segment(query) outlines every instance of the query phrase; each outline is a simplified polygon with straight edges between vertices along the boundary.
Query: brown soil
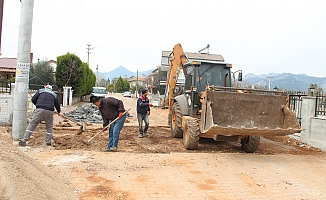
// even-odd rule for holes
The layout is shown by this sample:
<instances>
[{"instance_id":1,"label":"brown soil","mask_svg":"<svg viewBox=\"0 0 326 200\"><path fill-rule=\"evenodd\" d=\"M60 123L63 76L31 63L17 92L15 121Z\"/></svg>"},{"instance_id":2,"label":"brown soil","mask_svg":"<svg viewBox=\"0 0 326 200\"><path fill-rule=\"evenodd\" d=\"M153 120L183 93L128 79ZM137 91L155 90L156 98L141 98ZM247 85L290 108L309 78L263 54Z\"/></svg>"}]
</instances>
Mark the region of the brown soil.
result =
<instances>
[{"instance_id":1,"label":"brown soil","mask_svg":"<svg viewBox=\"0 0 326 200\"><path fill-rule=\"evenodd\" d=\"M0 141L1 161L0 163L1 169L7 169L0 173L1 190L0 191L0 198L7 199L75 199L77 194L80 199L130 199L127 191L115 190L109 180L105 180L94 173L85 175L87 180L91 182L102 182L100 184L87 191L75 194L71 186L66 182L62 180L50 166L44 166L26 155L17 148L12 146L12 142L8 134L4 134L0 134ZM132 126L124 126L121 133L118 152L143 153L156 153L163 154L175 152L204 153L244 153L240 146L240 142L217 142L212 139L201 139L197 150L185 150L182 143L182 139L176 138L172 138L168 127L151 127L149 133L149 137L143 138L138 138L138 127ZM88 140L94 135L100 131L100 129L85 130L86 131L79 135L75 134L79 131L56 130L53 139L53 144L49 156L54 155L61 150L101 151L106 148L108 137L104 134L100 134L91 141L89 145L83 143L82 140ZM277 154L308 155L323 155L326 153L318 149L303 144L298 141L287 136L281 137L277 137L261 138L261 143L259 149L253 154L272 155ZM35 130L27 145L31 148L46 148L44 139L45 125L40 124ZM61 191L59 197L57 191ZM9 133L11 128L8 128Z\"/></svg>"},{"instance_id":2,"label":"brown soil","mask_svg":"<svg viewBox=\"0 0 326 200\"><path fill-rule=\"evenodd\" d=\"M240 142L217 142L212 139L201 138L197 149L189 151L184 148L182 138L171 138L170 128L166 126L150 127L149 132L149 137L143 138L138 138L138 127L132 126L124 126L120 135L119 148L119 152L148 153L169 153L176 152L209 153L219 152L220 153L244 153L240 146ZM101 151L105 149L107 145L108 139L107 133L102 133L98 135L88 144L83 143L83 140L87 141L101 130L99 129L85 130L82 134L75 134L79 131L56 130L53 139L53 146L55 150L65 150L69 149L74 150L97 151ZM270 137L261 138L260 148L253 154L258 154L269 155L286 153L287 154L323 154L324 152L319 149L303 144L299 141L289 137L290 136L276 136ZM39 147L44 145L44 139L45 125L40 124L34 132L32 137L27 144L32 147Z\"/></svg>"},{"instance_id":3,"label":"brown soil","mask_svg":"<svg viewBox=\"0 0 326 200\"><path fill-rule=\"evenodd\" d=\"M67 130L62 127L56 127L54 131L52 147L45 147L45 124L40 124L35 130L31 138L28 142L28 147L19 149L12 145L13 143L10 137L11 127L0 127L0 165L1 169L0 178L0 199L76 199L77 197L81 199L133 199L129 196L128 191L116 190L109 180L97 175L97 171L93 173L80 170L78 173L90 183L96 182L101 183L85 191L75 191L68 182L58 175L60 170L50 166L46 166L38 162L38 157L45 151L48 157L54 156L63 152L62 150L74 150L92 152L100 152L106 148L108 139L107 133L102 133L93 139L89 145L83 143L82 140L88 140L101 130L101 125L88 126L86 131L78 135L78 128ZM149 137L143 138L138 138L138 129L135 111L130 112L134 117L128 118L127 122L121 132L118 151L129 153L149 153L166 154L174 152L193 153L244 153L239 142L217 142L212 139L201 139L197 150L187 151L183 146L182 139L171 137L170 129L167 126L167 111L156 108L151 109ZM259 149L252 154L272 155L279 154L302 155L325 155L325 152L307 145L287 136L271 137L261 138L261 143ZM125 99L125 108L134 107L135 99ZM34 159L22 152L25 151L28 155L29 148L34 149L41 149L38 156L35 150L33 155ZM56 116L55 121L57 123L63 120ZM88 184L84 182L79 183L75 181L75 185L84 184Z\"/></svg>"},{"instance_id":4,"label":"brown soil","mask_svg":"<svg viewBox=\"0 0 326 200\"><path fill-rule=\"evenodd\" d=\"M0 176L1 184L0 197L6 199L72 199L76 198L76 194L73 193L72 187L58 177L54 170L46 167L26 155L16 148L11 145L12 142L8 135L1 134L1 144L0 149L2 153L0 162L1 168L7 170L2 172ZM205 153L244 153L240 146L240 142L217 142L212 139L201 139L197 150L185 150L182 143L182 139L176 138L172 138L168 127L151 127L149 132L151 136L144 138L138 138L138 127L132 126L126 126L122 129L118 152L147 153L157 153L164 154L174 152ZM53 144L49 153L53 155L62 150L101 151L106 148L108 138L107 135L100 134L91 141L89 145L83 143L82 140L87 140L100 131L100 129L88 130L77 136L76 131L56 130L53 139ZM254 154L272 155L275 154L310 155L325 154L325 152L315 148L302 144L298 141L287 136L281 137L276 137L262 138L259 149ZM101 182L101 184L94 187L87 191L78 194L79 199L130 199L127 191L116 190L108 180L102 178L94 174L85 174L87 180L91 182ZM33 135L27 145L32 148L46 148L44 139L45 125L40 124L35 130ZM61 191L59 196L56 191Z\"/></svg>"},{"instance_id":5,"label":"brown soil","mask_svg":"<svg viewBox=\"0 0 326 200\"><path fill-rule=\"evenodd\" d=\"M0 167L1 171L0 176L0 199L72 199L78 199L71 185L61 177L58 176L56 171L52 170L31 158L17 148L12 145L13 143L5 127L0 127Z\"/></svg>"}]
</instances>

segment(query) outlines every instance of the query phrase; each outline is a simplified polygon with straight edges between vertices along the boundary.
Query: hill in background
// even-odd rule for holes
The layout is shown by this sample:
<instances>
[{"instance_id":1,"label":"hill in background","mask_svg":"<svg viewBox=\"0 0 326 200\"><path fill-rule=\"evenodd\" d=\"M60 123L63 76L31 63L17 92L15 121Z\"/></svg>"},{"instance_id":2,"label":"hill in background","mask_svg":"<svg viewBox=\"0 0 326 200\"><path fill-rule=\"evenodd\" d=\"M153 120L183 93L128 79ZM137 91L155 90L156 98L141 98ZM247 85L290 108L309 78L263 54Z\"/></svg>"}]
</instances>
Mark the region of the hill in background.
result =
<instances>
[{"instance_id":1,"label":"hill in background","mask_svg":"<svg viewBox=\"0 0 326 200\"><path fill-rule=\"evenodd\" d=\"M122 66L120 66L115 69L109 72L98 72L98 75L99 79L109 79L111 80L115 78L119 78L121 76L123 79L126 76L128 78L132 76L137 76L137 73L129 70ZM146 77L147 76L152 73L153 69L145 71L138 71L138 77L141 77L143 73ZM94 73L97 74L96 70Z\"/></svg>"},{"instance_id":2,"label":"hill in background","mask_svg":"<svg viewBox=\"0 0 326 200\"><path fill-rule=\"evenodd\" d=\"M274 77L270 79L271 85L271 89L275 87L275 86L280 89L288 90L301 91L307 91L311 83L319 85L317 86L324 89L322 90L326 92L326 77L321 78L308 76L305 74L298 74L284 73L280 74L276 73L271 73L269 74L256 75L252 74L246 74L243 79L243 80L248 82L252 85L255 85L268 86L268 81L269 81L267 77Z\"/></svg>"},{"instance_id":3,"label":"hill in background","mask_svg":"<svg viewBox=\"0 0 326 200\"><path fill-rule=\"evenodd\" d=\"M270 79L271 83L271 89L275 87L275 86L280 89L286 90L303 91L307 91L311 83L317 84L319 87L323 88L323 91L326 91L326 77L322 78L308 76L305 74L277 73L273 73L257 75L250 73L243 76L243 83L253 85L265 86L268 87L268 81L269 81L267 77L274 77ZM137 76L136 72L133 72L127 69L122 66L120 66L115 69L109 72L98 72L98 74L99 79L108 79L113 80L111 79L122 77L123 79L126 75L129 79L129 77L133 76ZM153 72L154 68L146 71L138 71L138 77L141 77L143 73L146 77ZM97 72L93 72L96 74Z\"/></svg>"}]
</instances>

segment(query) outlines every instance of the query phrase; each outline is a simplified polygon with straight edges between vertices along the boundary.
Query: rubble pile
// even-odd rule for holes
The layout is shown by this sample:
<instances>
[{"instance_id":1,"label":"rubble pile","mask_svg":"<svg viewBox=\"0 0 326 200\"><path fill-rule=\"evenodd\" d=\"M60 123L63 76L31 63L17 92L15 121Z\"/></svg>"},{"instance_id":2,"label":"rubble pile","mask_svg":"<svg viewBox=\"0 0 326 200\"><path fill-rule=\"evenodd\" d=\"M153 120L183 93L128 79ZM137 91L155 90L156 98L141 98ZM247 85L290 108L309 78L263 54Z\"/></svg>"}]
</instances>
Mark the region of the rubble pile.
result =
<instances>
[{"instance_id":1,"label":"rubble pile","mask_svg":"<svg viewBox=\"0 0 326 200\"><path fill-rule=\"evenodd\" d=\"M76 121L80 122L99 123L103 123L103 121L100 113L98 109L95 105L90 103L83 106L79 106L74 110L67 113L64 113L64 115Z\"/></svg>"}]
</instances>

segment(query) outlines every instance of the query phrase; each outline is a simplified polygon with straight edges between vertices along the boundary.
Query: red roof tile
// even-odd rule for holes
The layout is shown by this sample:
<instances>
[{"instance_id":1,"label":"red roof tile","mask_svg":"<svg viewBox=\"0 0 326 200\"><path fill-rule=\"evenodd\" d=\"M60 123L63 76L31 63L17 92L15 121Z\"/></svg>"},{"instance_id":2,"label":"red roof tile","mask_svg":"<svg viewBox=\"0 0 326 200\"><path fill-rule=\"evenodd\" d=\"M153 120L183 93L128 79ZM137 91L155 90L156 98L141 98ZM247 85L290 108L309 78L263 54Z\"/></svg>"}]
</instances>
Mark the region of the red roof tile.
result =
<instances>
[{"instance_id":1,"label":"red roof tile","mask_svg":"<svg viewBox=\"0 0 326 200\"><path fill-rule=\"evenodd\" d=\"M18 58L0 58L0 68L11 69L16 69L17 59Z\"/></svg>"}]
</instances>

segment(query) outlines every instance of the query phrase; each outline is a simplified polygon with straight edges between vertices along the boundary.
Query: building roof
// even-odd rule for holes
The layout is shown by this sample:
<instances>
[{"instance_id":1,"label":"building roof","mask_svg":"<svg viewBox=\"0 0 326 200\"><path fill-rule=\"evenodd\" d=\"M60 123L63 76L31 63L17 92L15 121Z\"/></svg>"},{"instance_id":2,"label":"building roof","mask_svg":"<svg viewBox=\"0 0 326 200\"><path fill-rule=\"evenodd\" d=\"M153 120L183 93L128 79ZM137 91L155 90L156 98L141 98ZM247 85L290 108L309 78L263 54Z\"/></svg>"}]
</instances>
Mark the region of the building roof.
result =
<instances>
[{"instance_id":1,"label":"building roof","mask_svg":"<svg viewBox=\"0 0 326 200\"><path fill-rule=\"evenodd\" d=\"M17 58L0 58L0 71L3 72L16 72Z\"/></svg>"},{"instance_id":2,"label":"building roof","mask_svg":"<svg viewBox=\"0 0 326 200\"><path fill-rule=\"evenodd\" d=\"M138 77L138 81L145 81L148 79L145 77ZM137 77L132 77L127 80L129 81L137 81Z\"/></svg>"},{"instance_id":3,"label":"building roof","mask_svg":"<svg viewBox=\"0 0 326 200\"><path fill-rule=\"evenodd\" d=\"M185 52L186 56L190 59L195 60L200 60L215 61L219 61L224 62L224 58L219 54L215 54L199 53L195 53ZM172 57L172 51L162 51L162 57Z\"/></svg>"},{"instance_id":4,"label":"building roof","mask_svg":"<svg viewBox=\"0 0 326 200\"><path fill-rule=\"evenodd\" d=\"M3 68L7 68L16 69L17 59L18 58L0 58L0 67Z\"/></svg>"}]
</instances>

